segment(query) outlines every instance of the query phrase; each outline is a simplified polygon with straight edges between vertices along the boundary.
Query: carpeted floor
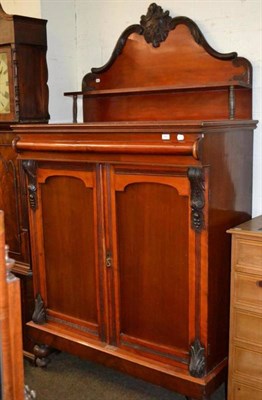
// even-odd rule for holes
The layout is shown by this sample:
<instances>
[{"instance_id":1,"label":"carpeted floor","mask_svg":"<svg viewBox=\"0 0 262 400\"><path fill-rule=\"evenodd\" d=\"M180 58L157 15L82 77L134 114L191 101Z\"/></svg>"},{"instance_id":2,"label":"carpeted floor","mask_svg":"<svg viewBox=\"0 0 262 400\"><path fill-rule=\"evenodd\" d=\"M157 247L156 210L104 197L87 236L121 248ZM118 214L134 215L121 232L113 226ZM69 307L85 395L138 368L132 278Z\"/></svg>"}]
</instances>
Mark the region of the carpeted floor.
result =
<instances>
[{"instance_id":1,"label":"carpeted floor","mask_svg":"<svg viewBox=\"0 0 262 400\"><path fill-rule=\"evenodd\" d=\"M51 356L52 360L48 367L44 369L34 367L25 360L25 382L30 388L35 390L37 394L37 400L185 400L185 397L178 394L159 387L131 377L113 370L72 356L65 353L58 353ZM212 395L212 400L225 400L223 385Z\"/></svg>"}]
</instances>

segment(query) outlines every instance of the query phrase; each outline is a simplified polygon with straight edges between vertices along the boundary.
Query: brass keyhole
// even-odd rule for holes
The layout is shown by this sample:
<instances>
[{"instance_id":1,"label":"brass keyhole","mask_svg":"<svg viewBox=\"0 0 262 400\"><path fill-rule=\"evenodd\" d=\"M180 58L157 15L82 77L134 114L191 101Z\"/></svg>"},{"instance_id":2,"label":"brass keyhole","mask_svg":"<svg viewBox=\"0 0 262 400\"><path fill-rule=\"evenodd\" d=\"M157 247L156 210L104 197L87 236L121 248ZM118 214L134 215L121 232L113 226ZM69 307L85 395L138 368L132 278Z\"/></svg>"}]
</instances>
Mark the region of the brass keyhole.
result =
<instances>
[{"instance_id":1,"label":"brass keyhole","mask_svg":"<svg viewBox=\"0 0 262 400\"><path fill-rule=\"evenodd\" d=\"M107 252L106 257L106 267L108 268L112 267L112 257L110 252Z\"/></svg>"}]
</instances>

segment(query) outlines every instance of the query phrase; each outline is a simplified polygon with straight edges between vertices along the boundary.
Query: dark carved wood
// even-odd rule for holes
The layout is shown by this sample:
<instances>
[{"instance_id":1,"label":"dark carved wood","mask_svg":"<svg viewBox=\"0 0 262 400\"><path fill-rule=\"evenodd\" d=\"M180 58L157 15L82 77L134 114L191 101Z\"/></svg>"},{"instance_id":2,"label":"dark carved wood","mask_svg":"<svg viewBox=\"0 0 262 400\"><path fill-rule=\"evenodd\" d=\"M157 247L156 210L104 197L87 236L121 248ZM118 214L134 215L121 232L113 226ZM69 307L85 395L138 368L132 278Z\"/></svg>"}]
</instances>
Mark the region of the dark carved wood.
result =
<instances>
[{"instance_id":1,"label":"dark carved wood","mask_svg":"<svg viewBox=\"0 0 262 400\"><path fill-rule=\"evenodd\" d=\"M189 371L192 376L200 378L204 376L205 375L206 365L205 350L198 339L196 339L190 348L190 358Z\"/></svg>"},{"instance_id":2,"label":"dark carved wood","mask_svg":"<svg viewBox=\"0 0 262 400\"><path fill-rule=\"evenodd\" d=\"M172 18L169 15L169 11L164 12L162 8L155 3L153 3L149 6L147 14L142 16L140 22L143 29L143 34L145 39L147 43L152 43L153 47L159 47L160 43L166 39L170 30Z\"/></svg>"},{"instance_id":3,"label":"dark carved wood","mask_svg":"<svg viewBox=\"0 0 262 400\"><path fill-rule=\"evenodd\" d=\"M31 160L27 160L22 162L22 164L25 171L28 177L28 187L27 185L29 196L29 201L31 209L36 210L37 206L37 188L36 177L37 163Z\"/></svg>"},{"instance_id":4,"label":"dark carved wood","mask_svg":"<svg viewBox=\"0 0 262 400\"><path fill-rule=\"evenodd\" d=\"M46 311L44 303L42 298L40 294L38 293L35 300L35 307L34 312L32 316L32 320L37 324L44 324L46 321Z\"/></svg>"},{"instance_id":5,"label":"dark carved wood","mask_svg":"<svg viewBox=\"0 0 262 400\"><path fill-rule=\"evenodd\" d=\"M53 349L49 346L44 344L36 344L33 349L33 350L35 357L35 365L42 368L47 366L50 362L50 360L48 356L50 355Z\"/></svg>"},{"instance_id":6,"label":"dark carved wood","mask_svg":"<svg viewBox=\"0 0 262 400\"><path fill-rule=\"evenodd\" d=\"M190 167L188 170L188 177L190 181L191 187L191 227L197 232L201 232L204 227L204 218L203 209L205 205L204 190L204 181L202 169L198 168Z\"/></svg>"}]
</instances>

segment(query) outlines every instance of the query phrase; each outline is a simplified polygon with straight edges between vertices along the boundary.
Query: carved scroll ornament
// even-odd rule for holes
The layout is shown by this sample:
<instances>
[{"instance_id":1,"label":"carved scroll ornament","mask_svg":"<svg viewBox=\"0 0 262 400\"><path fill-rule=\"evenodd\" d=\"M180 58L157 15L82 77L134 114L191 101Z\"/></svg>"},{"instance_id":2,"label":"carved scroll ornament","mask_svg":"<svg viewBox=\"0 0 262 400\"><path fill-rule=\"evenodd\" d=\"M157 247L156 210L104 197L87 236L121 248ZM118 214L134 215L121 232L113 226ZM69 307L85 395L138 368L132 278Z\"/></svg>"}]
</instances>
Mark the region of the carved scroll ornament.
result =
<instances>
[{"instance_id":1,"label":"carved scroll ornament","mask_svg":"<svg viewBox=\"0 0 262 400\"><path fill-rule=\"evenodd\" d=\"M33 322L37 324L44 324L46 321L46 311L43 300L40 294L38 293L35 300L35 308L32 317Z\"/></svg>"},{"instance_id":2,"label":"carved scroll ornament","mask_svg":"<svg viewBox=\"0 0 262 400\"><path fill-rule=\"evenodd\" d=\"M35 161L31 160L27 160L22 162L22 164L25 171L28 177L28 186L29 200L30 206L32 210L36 210L37 206L37 192L36 173L37 165Z\"/></svg>"},{"instance_id":3,"label":"carved scroll ornament","mask_svg":"<svg viewBox=\"0 0 262 400\"><path fill-rule=\"evenodd\" d=\"M188 177L190 182L191 188L191 226L196 232L200 233L204 227L204 216L203 209L205 205L204 190L204 179L202 169L193 167L188 168Z\"/></svg>"}]
</instances>

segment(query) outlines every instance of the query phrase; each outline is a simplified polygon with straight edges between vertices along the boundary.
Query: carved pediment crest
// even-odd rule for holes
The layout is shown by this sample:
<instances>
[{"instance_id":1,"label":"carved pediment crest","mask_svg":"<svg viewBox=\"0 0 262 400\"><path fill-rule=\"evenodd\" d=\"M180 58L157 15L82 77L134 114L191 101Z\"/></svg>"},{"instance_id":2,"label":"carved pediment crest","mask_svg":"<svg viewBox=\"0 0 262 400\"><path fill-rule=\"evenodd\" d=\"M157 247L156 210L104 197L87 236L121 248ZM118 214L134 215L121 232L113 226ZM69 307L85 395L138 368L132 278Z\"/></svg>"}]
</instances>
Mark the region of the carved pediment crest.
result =
<instances>
[{"instance_id":1,"label":"carved pediment crest","mask_svg":"<svg viewBox=\"0 0 262 400\"><path fill-rule=\"evenodd\" d=\"M169 15L169 11L164 12L162 8L155 3L152 3L149 7L146 15L142 15L140 23L144 30L143 34L147 43L152 43L153 47L159 47L161 42L162 42L166 39L171 28L172 19Z\"/></svg>"},{"instance_id":2,"label":"carved pediment crest","mask_svg":"<svg viewBox=\"0 0 262 400\"><path fill-rule=\"evenodd\" d=\"M219 60L232 61L235 67L240 67L238 75L233 74L231 80L242 81L251 86L252 80L252 67L248 60L237 56L235 52L222 54L218 52L210 46L196 23L188 17L178 16L173 18L169 15L169 11L164 11L161 6L157 5L155 2L149 5L146 15L141 15L140 24L133 24L126 28L118 40L117 43L109 60L104 66L97 68L92 68L91 73L89 73L83 78L82 85L82 90L84 91L97 89L96 81L99 77L99 74L108 71L121 54L128 40L130 35L135 34L142 35L147 43L157 49L167 38L170 32L174 30L181 24L188 28L194 41L199 45L210 55ZM179 39L177 42L172 44L170 43L166 46L181 46Z\"/></svg>"}]
</instances>

